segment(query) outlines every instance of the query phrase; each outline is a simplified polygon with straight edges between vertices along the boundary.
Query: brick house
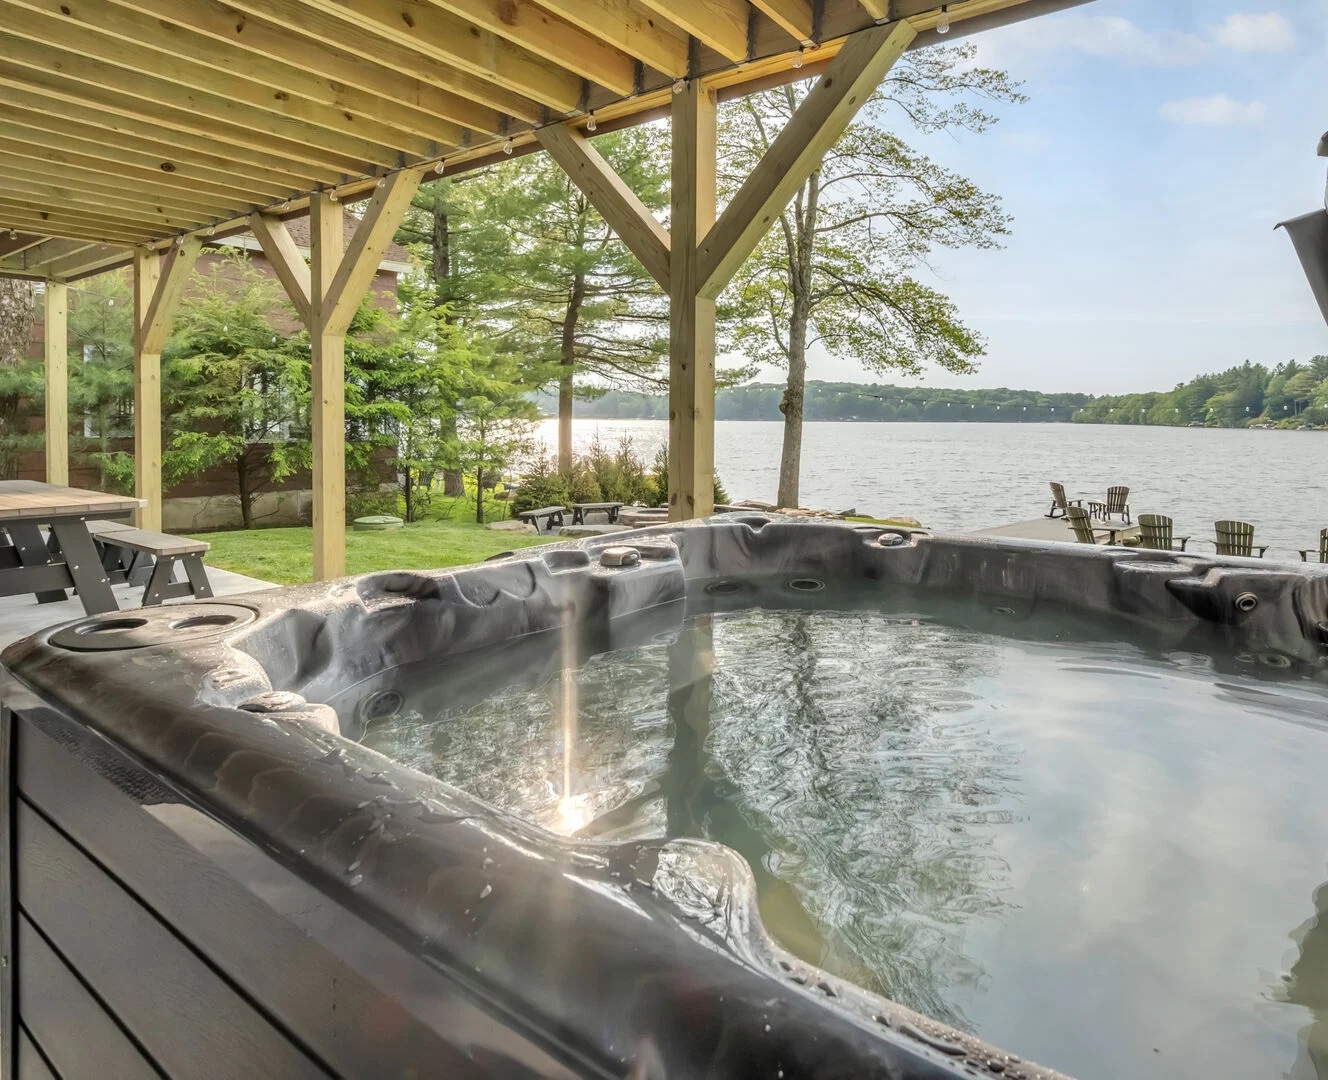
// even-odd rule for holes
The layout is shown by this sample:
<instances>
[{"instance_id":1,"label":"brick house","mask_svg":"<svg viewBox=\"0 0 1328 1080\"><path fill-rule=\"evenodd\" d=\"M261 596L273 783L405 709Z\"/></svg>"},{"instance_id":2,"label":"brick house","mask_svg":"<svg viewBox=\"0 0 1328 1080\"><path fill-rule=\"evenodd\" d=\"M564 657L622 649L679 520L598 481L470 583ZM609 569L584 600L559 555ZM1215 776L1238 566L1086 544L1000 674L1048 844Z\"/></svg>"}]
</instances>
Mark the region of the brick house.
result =
<instances>
[{"instance_id":1,"label":"brick house","mask_svg":"<svg viewBox=\"0 0 1328 1080\"><path fill-rule=\"evenodd\" d=\"M230 470L218 468L192 478L163 492L163 528L183 532L240 526L239 500L234 493L234 476ZM270 485L254 499L254 518L267 525L309 523L311 512L311 476L303 471ZM387 248L370 288L372 303L386 310L396 310L398 278L409 269L409 253L394 243ZM70 485L94 489L101 487L100 471L82 442L91 432L86 429L87 417L71 414ZM255 237L245 234L219 241L217 249L243 249L256 269L276 280L276 275ZM44 480L44 456L41 447L21 454L17 476L21 479ZM288 220L288 231L303 254L308 255L310 243L308 218ZM303 327L284 306L272 317L273 324L281 333L292 334ZM29 356L39 358L43 355L44 325L40 318L34 322L29 342ZM225 255L206 247L197 262L197 272L206 276ZM132 452L132 436L112 439L112 448ZM347 244L358 221L347 215L344 224ZM39 412L29 417L29 430L43 430Z\"/></svg>"}]
</instances>

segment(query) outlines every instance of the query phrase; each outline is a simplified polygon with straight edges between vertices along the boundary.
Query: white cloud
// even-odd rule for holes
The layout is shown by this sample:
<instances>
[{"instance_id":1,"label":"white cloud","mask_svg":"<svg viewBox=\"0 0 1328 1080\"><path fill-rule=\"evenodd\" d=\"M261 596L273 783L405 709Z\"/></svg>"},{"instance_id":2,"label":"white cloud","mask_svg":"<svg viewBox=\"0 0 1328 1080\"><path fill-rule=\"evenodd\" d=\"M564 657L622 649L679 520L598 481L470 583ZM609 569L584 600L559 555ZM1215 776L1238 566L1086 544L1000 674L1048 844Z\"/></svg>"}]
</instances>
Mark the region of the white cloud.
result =
<instances>
[{"instance_id":1,"label":"white cloud","mask_svg":"<svg viewBox=\"0 0 1328 1080\"><path fill-rule=\"evenodd\" d=\"M1266 110L1262 102L1241 103L1220 92L1214 95L1175 100L1164 103L1159 110L1162 118L1170 122L1184 125L1217 127L1255 125L1262 121Z\"/></svg>"},{"instance_id":2,"label":"white cloud","mask_svg":"<svg viewBox=\"0 0 1328 1080\"><path fill-rule=\"evenodd\" d=\"M1102 58L1115 59L1142 66L1163 67L1184 66L1200 62L1210 50L1207 42L1198 34L1167 30L1146 30L1120 16L1068 13L1057 16L1028 20L984 36L983 45L999 52L1005 49L1070 50Z\"/></svg>"},{"instance_id":3,"label":"white cloud","mask_svg":"<svg viewBox=\"0 0 1328 1080\"><path fill-rule=\"evenodd\" d=\"M1286 51L1294 47L1294 34L1292 26L1285 17L1275 12L1255 14L1240 13L1229 15L1212 30L1213 39L1221 46L1243 52L1273 53Z\"/></svg>"}]
</instances>

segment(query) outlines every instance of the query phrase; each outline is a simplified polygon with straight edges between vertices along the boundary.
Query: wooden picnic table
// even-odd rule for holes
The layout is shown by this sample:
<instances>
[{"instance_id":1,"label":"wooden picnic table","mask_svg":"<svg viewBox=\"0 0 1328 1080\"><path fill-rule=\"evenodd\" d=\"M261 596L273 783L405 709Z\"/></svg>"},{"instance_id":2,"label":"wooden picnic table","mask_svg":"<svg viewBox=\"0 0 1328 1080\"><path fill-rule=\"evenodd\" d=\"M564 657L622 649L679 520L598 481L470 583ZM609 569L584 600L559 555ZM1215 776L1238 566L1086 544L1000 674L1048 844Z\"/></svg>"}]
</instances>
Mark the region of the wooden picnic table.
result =
<instances>
[{"instance_id":1,"label":"wooden picnic table","mask_svg":"<svg viewBox=\"0 0 1328 1080\"><path fill-rule=\"evenodd\" d=\"M139 507L142 501L132 497L30 481L0 481L0 595L36 594L38 604L66 600L66 589L75 588L88 615L118 609L109 578L86 524L89 519L126 517ZM41 535L43 527L49 531L48 538Z\"/></svg>"},{"instance_id":2,"label":"wooden picnic table","mask_svg":"<svg viewBox=\"0 0 1328 1080\"><path fill-rule=\"evenodd\" d=\"M619 512L625 504L621 502L573 502L572 506L573 514L572 525L584 524L586 513L603 513L607 516L609 524L616 524Z\"/></svg>"}]
</instances>

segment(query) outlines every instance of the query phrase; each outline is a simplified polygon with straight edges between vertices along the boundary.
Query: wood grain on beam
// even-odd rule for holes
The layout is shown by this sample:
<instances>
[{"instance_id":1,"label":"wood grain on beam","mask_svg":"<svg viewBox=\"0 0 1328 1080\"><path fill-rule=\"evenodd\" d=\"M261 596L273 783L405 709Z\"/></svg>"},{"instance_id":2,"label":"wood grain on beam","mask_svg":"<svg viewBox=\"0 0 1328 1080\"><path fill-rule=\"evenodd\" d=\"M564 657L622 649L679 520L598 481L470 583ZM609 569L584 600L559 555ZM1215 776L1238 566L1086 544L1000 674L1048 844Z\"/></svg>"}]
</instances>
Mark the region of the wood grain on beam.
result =
<instances>
[{"instance_id":1,"label":"wood grain on beam","mask_svg":"<svg viewBox=\"0 0 1328 1080\"><path fill-rule=\"evenodd\" d=\"M283 222L278 218L263 214L255 214L250 217L251 229L289 298L303 324L309 326L311 313L311 286L310 269Z\"/></svg>"},{"instance_id":2,"label":"wood grain on beam","mask_svg":"<svg viewBox=\"0 0 1328 1080\"><path fill-rule=\"evenodd\" d=\"M689 40L686 32L640 8L631 0L536 0L542 7L573 23L653 68L671 77L685 76L688 71Z\"/></svg>"},{"instance_id":3,"label":"wood grain on beam","mask_svg":"<svg viewBox=\"0 0 1328 1080\"><path fill-rule=\"evenodd\" d=\"M357 29L386 37L444 64L455 67L563 112L576 110L581 97L581 79L569 71L556 68L534 54L452 15L426 0L305 0L305 5L351 21Z\"/></svg>"},{"instance_id":4,"label":"wood grain on beam","mask_svg":"<svg viewBox=\"0 0 1328 1080\"><path fill-rule=\"evenodd\" d=\"M266 153L252 145L246 154L225 156L216 138L196 135L159 125L144 134L144 125L126 121L122 116L91 104L68 99L60 100L58 109L53 109L51 99L10 84L4 87L0 109L8 120L28 128L85 139L99 131L108 146L149 155L171 171L194 175L220 174L254 181L256 186L278 192L303 191L311 184L339 178L342 174L336 170L302 168L294 172L288 157Z\"/></svg>"},{"instance_id":5,"label":"wood grain on beam","mask_svg":"<svg viewBox=\"0 0 1328 1080\"><path fill-rule=\"evenodd\" d=\"M69 241L50 241L51 244L64 243L78 244L81 249L61 257L52 256L37 264L37 269L49 276L65 279L74 279L92 272L96 272L115 264L123 265L126 260L131 258L132 253L128 248L102 244L85 245L81 242Z\"/></svg>"},{"instance_id":6,"label":"wood grain on beam","mask_svg":"<svg viewBox=\"0 0 1328 1080\"><path fill-rule=\"evenodd\" d=\"M189 29L100 0L6 0L23 11L37 13L33 23L56 29L43 40L86 53L92 49L88 39L100 38L105 45L91 54L147 74L158 74L180 84L215 93L236 93L249 104L264 108L269 101L280 115L299 114L300 100L328 108L321 114L323 126L336 113L378 126L384 139L406 147L410 138L460 143L465 129L404 104L345 85L271 57L257 58L254 54ZM137 51L127 55L116 41Z\"/></svg>"},{"instance_id":7,"label":"wood grain on beam","mask_svg":"<svg viewBox=\"0 0 1328 1080\"><path fill-rule=\"evenodd\" d=\"M161 258L159 276L143 314L140 330L142 347L146 352L159 353L163 349L175 315L201 250L201 240L196 236L185 236Z\"/></svg>"},{"instance_id":8,"label":"wood grain on beam","mask_svg":"<svg viewBox=\"0 0 1328 1080\"><path fill-rule=\"evenodd\" d=\"M873 19L882 20L886 20L890 18L890 0L859 0L861 6Z\"/></svg>"},{"instance_id":9,"label":"wood grain on beam","mask_svg":"<svg viewBox=\"0 0 1328 1080\"><path fill-rule=\"evenodd\" d=\"M873 27L852 36L809 92L699 246L701 293L715 298L763 236L795 192L818 165L917 33L907 22Z\"/></svg>"},{"instance_id":10,"label":"wood grain on beam","mask_svg":"<svg viewBox=\"0 0 1328 1080\"><path fill-rule=\"evenodd\" d=\"M144 76L98 61L78 58L7 36L0 24L0 85L17 84L20 88L50 97L52 110L58 113L63 102L90 103L143 122L141 126L129 128L149 137L157 125L176 128L242 149L248 146L286 155L290 163L303 162L352 175L369 173L385 154L385 147L353 138L348 149L346 136L323 140L322 133L301 122L246 107L228 98L182 90L167 81Z\"/></svg>"},{"instance_id":11,"label":"wood grain on beam","mask_svg":"<svg viewBox=\"0 0 1328 1080\"><path fill-rule=\"evenodd\" d=\"M751 0L752 4L772 20L797 41L807 44L812 43L814 20L810 0Z\"/></svg>"},{"instance_id":12,"label":"wood grain on beam","mask_svg":"<svg viewBox=\"0 0 1328 1080\"><path fill-rule=\"evenodd\" d=\"M349 15L338 12L334 6L316 9L299 0L226 0L225 6L237 13L292 29L320 44L325 42L359 60L448 92L527 122L537 122L541 117L542 105L529 97L508 90L489 79L439 64L435 58L397 40L375 33L372 27L359 24Z\"/></svg>"},{"instance_id":13,"label":"wood grain on beam","mask_svg":"<svg viewBox=\"0 0 1328 1080\"><path fill-rule=\"evenodd\" d=\"M47 280L44 292L44 419L45 479L47 483L64 486L69 484L68 356L67 323L67 286L62 282Z\"/></svg>"},{"instance_id":14,"label":"wood grain on beam","mask_svg":"<svg viewBox=\"0 0 1328 1080\"><path fill-rule=\"evenodd\" d=\"M22 230L38 231L47 236L123 243L130 245L145 243L169 236L172 230L124 223L106 217L73 213L65 210L33 210L14 201L0 201L0 227L16 227Z\"/></svg>"},{"instance_id":15,"label":"wood grain on beam","mask_svg":"<svg viewBox=\"0 0 1328 1080\"><path fill-rule=\"evenodd\" d=\"M632 94L635 84L635 66L632 57L597 36L527 0L432 0L438 5L484 29L620 95Z\"/></svg>"},{"instance_id":16,"label":"wood grain on beam","mask_svg":"<svg viewBox=\"0 0 1328 1080\"><path fill-rule=\"evenodd\" d=\"M57 175L52 183L49 172L44 178L39 174L13 168L7 159L0 157L0 192L21 192L25 198L45 208L79 209L93 215L105 212L125 216L127 220L143 220L161 224L173 229L189 229L200 221L219 216L216 209L178 208L156 201L148 193L136 198L129 192L94 190L83 184L68 185Z\"/></svg>"},{"instance_id":17,"label":"wood grain on beam","mask_svg":"<svg viewBox=\"0 0 1328 1080\"><path fill-rule=\"evenodd\" d=\"M67 170L86 173L89 184L100 180L112 188L130 190L137 195L173 200L177 206L212 207L219 204L243 206L282 197L285 192L211 173L203 175L185 165L165 170L150 157L123 151L111 145L98 146L92 140L29 130L0 119L0 140L5 146L4 154L37 162L49 180L58 181Z\"/></svg>"},{"instance_id":18,"label":"wood grain on beam","mask_svg":"<svg viewBox=\"0 0 1328 1080\"><path fill-rule=\"evenodd\" d=\"M735 63L744 61L748 54L748 27L750 8L746 0L640 0L641 4L659 16L671 22Z\"/></svg>"},{"instance_id":19,"label":"wood grain on beam","mask_svg":"<svg viewBox=\"0 0 1328 1080\"><path fill-rule=\"evenodd\" d=\"M324 580L345 574L345 334L328 333L326 300L335 277L344 260L343 207L320 192L312 197L310 219L311 243L311 313L309 327L311 343L311 374L313 579Z\"/></svg>"},{"instance_id":20,"label":"wood grain on beam","mask_svg":"<svg viewBox=\"0 0 1328 1080\"><path fill-rule=\"evenodd\" d=\"M715 300L701 296L697 244L714 220L716 204L717 110L714 95L693 80L673 100L671 195L672 249L670 287L669 462L669 520L685 520L710 514L713 510L714 445L714 378L716 343Z\"/></svg>"},{"instance_id":21,"label":"wood grain on beam","mask_svg":"<svg viewBox=\"0 0 1328 1080\"><path fill-rule=\"evenodd\" d=\"M299 26L279 25L238 11L219 0L193 0L187 5L175 0L113 0L117 4L160 20L169 26L185 27L215 40L381 98L401 106L487 134L497 134L501 125L498 111L421 80L404 75L338 48L335 42L306 35Z\"/></svg>"},{"instance_id":22,"label":"wood grain on beam","mask_svg":"<svg viewBox=\"0 0 1328 1080\"><path fill-rule=\"evenodd\" d=\"M382 259L422 179L420 170L401 170L381 180L321 300L323 315L322 329L324 333L344 334L379 268Z\"/></svg>"},{"instance_id":23,"label":"wood grain on beam","mask_svg":"<svg viewBox=\"0 0 1328 1080\"><path fill-rule=\"evenodd\" d=\"M428 157L427 139L405 134L347 109L314 101L283 89L270 87L234 71L220 73L192 55L163 52L75 22L10 5L2 29L11 36L6 47L8 59L16 63L137 96L147 95L162 100L183 97L200 115L220 119L242 119L259 130L296 139L323 141L346 152L382 163L387 148ZM438 121L444 141L460 142L461 129ZM100 2L81 11L129 14ZM371 97L357 91L352 95L360 106Z\"/></svg>"},{"instance_id":24,"label":"wood grain on beam","mask_svg":"<svg viewBox=\"0 0 1328 1080\"><path fill-rule=\"evenodd\" d=\"M553 124L539 129L536 134L543 146L577 186L665 292L669 290L670 241L668 233L651 212L596 149L579 133L561 124Z\"/></svg>"}]
</instances>

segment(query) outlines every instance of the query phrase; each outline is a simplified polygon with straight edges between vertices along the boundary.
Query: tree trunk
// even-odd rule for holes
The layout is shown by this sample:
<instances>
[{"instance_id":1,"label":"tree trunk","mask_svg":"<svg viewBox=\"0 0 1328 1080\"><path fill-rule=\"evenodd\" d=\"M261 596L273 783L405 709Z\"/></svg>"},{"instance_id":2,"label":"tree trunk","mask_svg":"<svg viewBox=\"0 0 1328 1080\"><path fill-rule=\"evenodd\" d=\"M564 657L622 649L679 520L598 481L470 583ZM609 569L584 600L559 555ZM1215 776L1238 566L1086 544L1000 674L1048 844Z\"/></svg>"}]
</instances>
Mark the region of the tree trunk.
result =
<instances>
[{"instance_id":1,"label":"tree trunk","mask_svg":"<svg viewBox=\"0 0 1328 1080\"><path fill-rule=\"evenodd\" d=\"M558 446L558 472L566 477L572 472L573 452L572 448L573 380L576 356L575 352L577 324L586 293L586 283L584 274L579 272L575 274L563 323L560 352L562 369L559 380Z\"/></svg>"},{"instance_id":2,"label":"tree trunk","mask_svg":"<svg viewBox=\"0 0 1328 1080\"><path fill-rule=\"evenodd\" d=\"M780 407L784 415L784 425L777 498L779 507L797 507L799 503L799 487L806 372L806 345L807 319L805 313L799 319L795 307L795 315L790 321L790 332L787 383Z\"/></svg>"},{"instance_id":3,"label":"tree trunk","mask_svg":"<svg viewBox=\"0 0 1328 1080\"><path fill-rule=\"evenodd\" d=\"M405 482L403 488L403 494L405 514L405 521L409 523L414 521L414 502L413 498L414 478L411 468L407 467L403 469Z\"/></svg>"},{"instance_id":4,"label":"tree trunk","mask_svg":"<svg viewBox=\"0 0 1328 1080\"><path fill-rule=\"evenodd\" d=\"M252 500L254 496L249 484L248 451L244 450L236 459L237 476L240 507L242 519L242 527L247 530L253 528Z\"/></svg>"},{"instance_id":5,"label":"tree trunk","mask_svg":"<svg viewBox=\"0 0 1328 1080\"><path fill-rule=\"evenodd\" d=\"M785 393L781 405L784 421L777 502L780 507L797 507L799 503L800 469L806 375L806 347L812 300L813 276L813 256L818 204L820 170L811 175L796 199L793 217L793 233L794 251L790 252L790 280L792 297L787 354L788 370Z\"/></svg>"},{"instance_id":6,"label":"tree trunk","mask_svg":"<svg viewBox=\"0 0 1328 1080\"><path fill-rule=\"evenodd\" d=\"M477 466L476 471L476 523L482 525L485 523L484 507L484 470L481 466Z\"/></svg>"},{"instance_id":7,"label":"tree trunk","mask_svg":"<svg viewBox=\"0 0 1328 1080\"><path fill-rule=\"evenodd\" d=\"M451 279L453 270L450 243L450 224L445 202L435 193L432 209L432 271L434 283L434 302L436 307L440 307L454 299ZM445 496L458 497L465 495L464 475L461 469L448 469L443 471L443 492ZM455 440L457 435L455 416L440 418L441 434L445 440ZM455 313L449 312L446 317L449 322L455 321Z\"/></svg>"}]
</instances>

